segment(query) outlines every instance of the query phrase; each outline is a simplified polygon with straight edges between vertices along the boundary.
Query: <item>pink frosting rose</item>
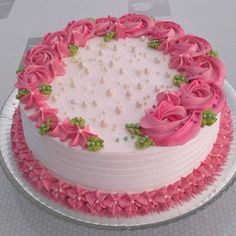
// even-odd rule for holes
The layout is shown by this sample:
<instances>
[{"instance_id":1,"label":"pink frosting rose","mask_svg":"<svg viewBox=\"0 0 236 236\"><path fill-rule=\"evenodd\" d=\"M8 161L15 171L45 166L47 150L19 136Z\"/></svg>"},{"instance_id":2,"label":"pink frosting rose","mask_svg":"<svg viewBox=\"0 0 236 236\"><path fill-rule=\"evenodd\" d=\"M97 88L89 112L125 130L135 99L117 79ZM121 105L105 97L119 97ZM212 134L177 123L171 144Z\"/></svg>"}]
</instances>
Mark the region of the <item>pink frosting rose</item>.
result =
<instances>
[{"instance_id":1,"label":"pink frosting rose","mask_svg":"<svg viewBox=\"0 0 236 236\"><path fill-rule=\"evenodd\" d=\"M158 39L161 43L158 49L163 51L166 52L169 50L169 45L171 40L175 40L182 36L184 34L184 30L182 29L180 25L174 22L166 21L156 21L154 27L148 33L148 38L151 39Z\"/></svg>"},{"instance_id":2,"label":"pink frosting rose","mask_svg":"<svg viewBox=\"0 0 236 236\"><path fill-rule=\"evenodd\" d=\"M143 134L148 136L154 141L156 145L163 146L170 146L181 145L187 142L193 138L197 135L201 128L202 117L200 112L191 111L187 111L184 107L180 105L180 99L177 93L166 92L164 93L160 93L157 97L157 105L145 111L145 116L141 118L139 123Z\"/></svg>"},{"instance_id":3,"label":"pink frosting rose","mask_svg":"<svg viewBox=\"0 0 236 236\"><path fill-rule=\"evenodd\" d=\"M107 16L109 17L101 18L96 19L95 24L95 34L99 36L102 36L109 32L114 31L115 31L116 24L117 20L117 18L115 17Z\"/></svg>"},{"instance_id":4,"label":"pink frosting rose","mask_svg":"<svg viewBox=\"0 0 236 236\"><path fill-rule=\"evenodd\" d=\"M193 58L192 60L189 60L189 63L184 64L179 68L180 72L187 76L189 80L196 79L203 81L212 82L216 83L217 85L222 86L226 75L226 70L223 63L218 59L207 55L204 55Z\"/></svg>"},{"instance_id":5,"label":"pink frosting rose","mask_svg":"<svg viewBox=\"0 0 236 236\"><path fill-rule=\"evenodd\" d=\"M171 57L169 63L169 67L171 68L175 68L179 70L182 67L187 64L189 64L192 58L197 56L204 55L211 50L211 46L205 39L192 35L185 35L176 40L172 40L169 45L168 51L171 55Z\"/></svg>"},{"instance_id":6,"label":"pink frosting rose","mask_svg":"<svg viewBox=\"0 0 236 236\"><path fill-rule=\"evenodd\" d=\"M49 46L56 52L60 59L69 55L68 50L68 33L65 31L63 30L52 33L49 33L45 35L42 41L42 43Z\"/></svg>"},{"instance_id":7,"label":"pink frosting rose","mask_svg":"<svg viewBox=\"0 0 236 236\"><path fill-rule=\"evenodd\" d=\"M118 38L133 37L138 37L143 35L150 31L150 30L154 25L154 20L151 18L147 16L139 14L127 14L119 18L118 22L117 33L116 31L117 35Z\"/></svg>"},{"instance_id":8,"label":"pink frosting rose","mask_svg":"<svg viewBox=\"0 0 236 236\"><path fill-rule=\"evenodd\" d=\"M50 46L46 45L38 45L34 47L25 54L24 60L24 64L25 66L32 65L47 65L51 67L53 72L53 75L62 75L65 73L63 64L61 60L59 60L59 58L57 54Z\"/></svg>"},{"instance_id":9,"label":"pink frosting rose","mask_svg":"<svg viewBox=\"0 0 236 236\"><path fill-rule=\"evenodd\" d=\"M87 39L94 37L95 33L95 24L93 20L85 19L81 19L83 20L73 21L72 21L67 25L66 30L68 32L69 36L68 41L69 39L70 44L74 44L79 46L84 47L86 44Z\"/></svg>"},{"instance_id":10,"label":"pink frosting rose","mask_svg":"<svg viewBox=\"0 0 236 236\"><path fill-rule=\"evenodd\" d=\"M221 88L214 83L209 83L202 81L194 80L190 83L186 83L181 85L180 92L180 97L181 105L187 109L187 110L200 111L210 109L216 112L221 112L225 104L225 97L223 92Z\"/></svg>"},{"instance_id":11,"label":"pink frosting rose","mask_svg":"<svg viewBox=\"0 0 236 236\"><path fill-rule=\"evenodd\" d=\"M202 38L198 37L194 35L190 35L186 34L176 40L171 42L169 53L172 55L186 55L186 54L192 57L193 57L206 54L208 52L212 49L210 44L209 43L209 42Z\"/></svg>"},{"instance_id":12,"label":"pink frosting rose","mask_svg":"<svg viewBox=\"0 0 236 236\"><path fill-rule=\"evenodd\" d=\"M34 89L38 87L42 84L49 84L52 80L52 75L47 67L46 67L42 65L29 65L31 66L27 66L22 72L18 73L17 77L17 81L15 85L17 88L22 89Z\"/></svg>"}]
</instances>

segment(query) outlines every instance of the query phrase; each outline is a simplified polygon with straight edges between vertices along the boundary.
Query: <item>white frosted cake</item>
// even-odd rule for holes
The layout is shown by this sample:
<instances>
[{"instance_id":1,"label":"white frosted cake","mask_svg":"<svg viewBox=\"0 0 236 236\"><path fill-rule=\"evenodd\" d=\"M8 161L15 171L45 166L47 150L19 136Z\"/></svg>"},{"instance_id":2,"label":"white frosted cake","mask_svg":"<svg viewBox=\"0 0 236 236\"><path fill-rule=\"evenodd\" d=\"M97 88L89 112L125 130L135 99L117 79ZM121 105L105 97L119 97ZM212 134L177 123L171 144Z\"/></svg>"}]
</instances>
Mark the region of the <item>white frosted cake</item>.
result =
<instances>
[{"instance_id":1,"label":"white frosted cake","mask_svg":"<svg viewBox=\"0 0 236 236\"><path fill-rule=\"evenodd\" d=\"M20 107L16 113L12 131L13 149L16 155L20 168L32 184L40 191L53 199L78 211L113 217L142 215L167 209L200 192L208 184L212 182L215 175L227 156L232 130L229 113L222 88L225 75L225 68L207 41L199 37L185 34L181 27L174 22L158 21L143 15L128 14L120 18L110 17L95 19L87 19L70 22L65 29L45 35L41 43L26 53L23 67L18 69L16 86L19 90ZM15 135L18 131L22 136L23 148L18 146ZM214 157L216 153L220 153L218 162Z\"/></svg>"}]
</instances>

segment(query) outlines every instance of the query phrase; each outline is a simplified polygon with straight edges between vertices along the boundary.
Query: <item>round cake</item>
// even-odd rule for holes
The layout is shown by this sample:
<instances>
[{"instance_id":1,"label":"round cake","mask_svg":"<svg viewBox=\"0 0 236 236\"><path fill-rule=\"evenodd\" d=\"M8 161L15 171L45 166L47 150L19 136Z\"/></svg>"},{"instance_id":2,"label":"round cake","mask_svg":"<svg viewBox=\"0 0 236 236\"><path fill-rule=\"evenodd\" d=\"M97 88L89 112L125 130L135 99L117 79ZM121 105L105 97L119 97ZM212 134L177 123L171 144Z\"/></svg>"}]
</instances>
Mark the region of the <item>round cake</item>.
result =
<instances>
[{"instance_id":1,"label":"round cake","mask_svg":"<svg viewBox=\"0 0 236 236\"><path fill-rule=\"evenodd\" d=\"M216 52L206 40L197 36L185 34L181 26L173 22L156 20L144 15L128 14L118 18L110 16L96 19L84 19L70 22L64 29L45 35L40 43L24 54L23 65L17 71L17 82L19 106L15 113L12 128L12 145L14 154L20 169L29 182L40 192L55 201L80 212L109 217L131 217L166 210L189 199L200 192L212 182L226 160L232 137L232 123L223 88L226 71Z\"/></svg>"}]
</instances>

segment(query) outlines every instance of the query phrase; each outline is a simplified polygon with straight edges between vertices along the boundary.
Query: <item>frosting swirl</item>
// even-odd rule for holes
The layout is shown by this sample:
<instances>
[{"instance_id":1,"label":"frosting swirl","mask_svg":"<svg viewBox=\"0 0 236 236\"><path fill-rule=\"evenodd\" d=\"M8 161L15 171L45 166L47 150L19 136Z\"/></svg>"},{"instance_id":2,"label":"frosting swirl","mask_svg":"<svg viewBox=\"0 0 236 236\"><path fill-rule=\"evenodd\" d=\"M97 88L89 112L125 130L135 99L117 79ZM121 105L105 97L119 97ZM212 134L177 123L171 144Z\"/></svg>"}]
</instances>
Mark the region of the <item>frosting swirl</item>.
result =
<instances>
[{"instance_id":1,"label":"frosting swirl","mask_svg":"<svg viewBox=\"0 0 236 236\"><path fill-rule=\"evenodd\" d=\"M114 31L115 29L116 24L117 20L117 18L115 17L107 16L109 17L100 18L96 19L95 24L95 34L99 36L102 36L109 32Z\"/></svg>"},{"instance_id":2,"label":"frosting swirl","mask_svg":"<svg viewBox=\"0 0 236 236\"><path fill-rule=\"evenodd\" d=\"M194 35L190 35L186 34L176 40L171 42L170 51L169 51L171 55L188 55L192 57L193 57L205 54L211 50L212 49L210 44L209 43L209 42L202 38L198 37Z\"/></svg>"},{"instance_id":3,"label":"frosting swirl","mask_svg":"<svg viewBox=\"0 0 236 236\"><path fill-rule=\"evenodd\" d=\"M118 38L133 37L138 37L145 34L150 31L150 30L154 25L154 20L147 16L139 14L127 14L119 18L118 23L119 26L117 30L118 30Z\"/></svg>"},{"instance_id":4,"label":"frosting swirl","mask_svg":"<svg viewBox=\"0 0 236 236\"><path fill-rule=\"evenodd\" d=\"M58 55L60 59L69 55L68 52L68 34L66 31L62 30L61 31L57 31L52 33L49 33L45 35L42 41L42 43L51 47Z\"/></svg>"},{"instance_id":5,"label":"frosting swirl","mask_svg":"<svg viewBox=\"0 0 236 236\"><path fill-rule=\"evenodd\" d=\"M184 34L184 30L182 29L180 25L174 22L166 21L156 21L154 27L148 33L148 38L152 39L167 40L173 40L177 39Z\"/></svg>"},{"instance_id":6,"label":"frosting swirl","mask_svg":"<svg viewBox=\"0 0 236 236\"><path fill-rule=\"evenodd\" d=\"M180 92L180 99L182 106L186 108L187 110L202 111L208 109L210 109L216 112L221 112L225 104L225 97L223 92L221 88L214 83L207 83L203 81L194 80L190 83L186 83L181 85Z\"/></svg>"},{"instance_id":7,"label":"frosting swirl","mask_svg":"<svg viewBox=\"0 0 236 236\"><path fill-rule=\"evenodd\" d=\"M171 40L175 40L182 36L184 34L184 30L182 29L180 25L174 22L166 21L156 21L154 26L148 33L148 38L152 40L155 39L159 40L161 43L158 48L159 50L163 50L165 54L168 51L170 42Z\"/></svg>"},{"instance_id":8,"label":"frosting swirl","mask_svg":"<svg viewBox=\"0 0 236 236\"><path fill-rule=\"evenodd\" d=\"M203 81L212 82L216 83L217 85L222 86L226 75L226 70L223 63L218 59L210 56L204 55L202 55L194 58L187 63L182 65L180 68L180 72L184 74L188 77L189 80L196 79Z\"/></svg>"},{"instance_id":9,"label":"frosting swirl","mask_svg":"<svg viewBox=\"0 0 236 236\"><path fill-rule=\"evenodd\" d=\"M24 60L24 64L25 66L32 65L50 65L51 69L52 67L53 74L58 75L62 75L65 73L63 64L62 63L59 59L57 54L55 52L50 46L46 45L38 45L34 47L25 54Z\"/></svg>"},{"instance_id":10,"label":"frosting swirl","mask_svg":"<svg viewBox=\"0 0 236 236\"><path fill-rule=\"evenodd\" d=\"M87 19L81 19L83 20L73 21L72 21L67 25L66 30L67 31L69 35L68 39L71 44L73 44L83 47L87 44L86 43L87 39L92 38L95 34L95 26L94 21Z\"/></svg>"},{"instance_id":11,"label":"frosting swirl","mask_svg":"<svg viewBox=\"0 0 236 236\"><path fill-rule=\"evenodd\" d=\"M180 105L180 100L178 94L170 93L162 93L157 96L157 105L145 111L145 116L141 118L139 123L143 134L148 136L154 141L156 145L167 146L182 145L196 136L200 130L202 120L200 112L191 111L187 111L184 107Z\"/></svg>"},{"instance_id":12,"label":"frosting swirl","mask_svg":"<svg viewBox=\"0 0 236 236\"><path fill-rule=\"evenodd\" d=\"M22 72L18 73L17 77L17 81L15 85L17 88L22 89L34 89L38 87L42 84L49 84L52 80L52 75L47 67L46 67L42 65L30 65L26 67Z\"/></svg>"}]
</instances>

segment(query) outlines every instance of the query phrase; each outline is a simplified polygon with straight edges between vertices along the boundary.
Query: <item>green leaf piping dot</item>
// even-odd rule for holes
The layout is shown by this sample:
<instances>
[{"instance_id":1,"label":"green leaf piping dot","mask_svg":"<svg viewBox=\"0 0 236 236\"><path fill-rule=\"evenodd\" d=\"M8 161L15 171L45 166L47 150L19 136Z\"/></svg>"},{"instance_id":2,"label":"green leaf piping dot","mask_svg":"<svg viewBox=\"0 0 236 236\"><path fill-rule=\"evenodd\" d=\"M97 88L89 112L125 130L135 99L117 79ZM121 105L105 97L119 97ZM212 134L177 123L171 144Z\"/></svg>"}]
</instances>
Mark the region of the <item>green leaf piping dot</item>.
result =
<instances>
[{"instance_id":1,"label":"green leaf piping dot","mask_svg":"<svg viewBox=\"0 0 236 236\"><path fill-rule=\"evenodd\" d=\"M88 137L87 142L86 149L89 151L95 152L98 151L104 147L104 140L98 137L93 136L89 136L91 137Z\"/></svg>"},{"instance_id":2,"label":"green leaf piping dot","mask_svg":"<svg viewBox=\"0 0 236 236\"><path fill-rule=\"evenodd\" d=\"M149 40L147 43L148 47L155 49L156 49L160 46L161 42L159 40L153 39L155 40Z\"/></svg>"},{"instance_id":3,"label":"green leaf piping dot","mask_svg":"<svg viewBox=\"0 0 236 236\"><path fill-rule=\"evenodd\" d=\"M44 122L39 128L39 132L42 136L47 134L49 132L50 128L50 122Z\"/></svg>"},{"instance_id":4,"label":"green leaf piping dot","mask_svg":"<svg viewBox=\"0 0 236 236\"><path fill-rule=\"evenodd\" d=\"M24 68L22 67L18 67L17 71L16 69L16 74L17 74L24 71Z\"/></svg>"},{"instance_id":5,"label":"green leaf piping dot","mask_svg":"<svg viewBox=\"0 0 236 236\"><path fill-rule=\"evenodd\" d=\"M111 41L116 35L116 33L114 32L109 32L107 33L106 33L104 37L104 41L107 42Z\"/></svg>"},{"instance_id":6,"label":"green leaf piping dot","mask_svg":"<svg viewBox=\"0 0 236 236\"><path fill-rule=\"evenodd\" d=\"M206 110L202 112L202 122L201 126L203 127L206 126L210 126L216 122L217 120L217 115L214 111L210 110Z\"/></svg>"},{"instance_id":7,"label":"green leaf piping dot","mask_svg":"<svg viewBox=\"0 0 236 236\"><path fill-rule=\"evenodd\" d=\"M218 58L219 56L218 52L214 50L210 50L207 54L209 56L213 57Z\"/></svg>"},{"instance_id":8,"label":"green leaf piping dot","mask_svg":"<svg viewBox=\"0 0 236 236\"><path fill-rule=\"evenodd\" d=\"M40 86L39 90L41 94L48 95L50 95L52 91L52 86L47 84L44 84L40 85Z\"/></svg>"},{"instance_id":9,"label":"green leaf piping dot","mask_svg":"<svg viewBox=\"0 0 236 236\"><path fill-rule=\"evenodd\" d=\"M128 132L132 135L142 135L141 130L140 132L140 127L138 123L127 123L125 127Z\"/></svg>"},{"instance_id":10,"label":"green leaf piping dot","mask_svg":"<svg viewBox=\"0 0 236 236\"><path fill-rule=\"evenodd\" d=\"M135 143L135 147L138 149L143 149L147 148L151 146L154 146L155 144L152 139L151 139L147 136L143 135L142 131L141 133L140 125L137 123L129 123L125 125L127 131L131 134L132 138L137 137L137 139Z\"/></svg>"},{"instance_id":11,"label":"green leaf piping dot","mask_svg":"<svg viewBox=\"0 0 236 236\"><path fill-rule=\"evenodd\" d=\"M71 119L70 122L74 125L79 126L81 128L85 128L86 124L86 122L84 118L81 117L77 118L79 117L75 117Z\"/></svg>"},{"instance_id":12,"label":"green leaf piping dot","mask_svg":"<svg viewBox=\"0 0 236 236\"><path fill-rule=\"evenodd\" d=\"M71 43L68 47L69 51L69 55L71 56L75 56L77 54L79 47L79 46L72 44Z\"/></svg>"},{"instance_id":13,"label":"green leaf piping dot","mask_svg":"<svg viewBox=\"0 0 236 236\"><path fill-rule=\"evenodd\" d=\"M187 78L183 75L179 74L176 74L172 79L173 84L176 86L181 87L179 86L183 83L186 83L187 82Z\"/></svg>"},{"instance_id":14,"label":"green leaf piping dot","mask_svg":"<svg viewBox=\"0 0 236 236\"><path fill-rule=\"evenodd\" d=\"M29 90L25 89L19 89L17 94L16 97L18 99L20 99L26 95L29 94Z\"/></svg>"},{"instance_id":15,"label":"green leaf piping dot","mask_svg":"<svg viewBox=\"0 0 236 236\"><path fill-rule=\"evenodd\" d=\"M155 144L149 137L145 136L142 136L138 137L138 138L135 143L136 148L140 149L144 149L151 146L154 146Z\"/></svg>"}]
</instances>

